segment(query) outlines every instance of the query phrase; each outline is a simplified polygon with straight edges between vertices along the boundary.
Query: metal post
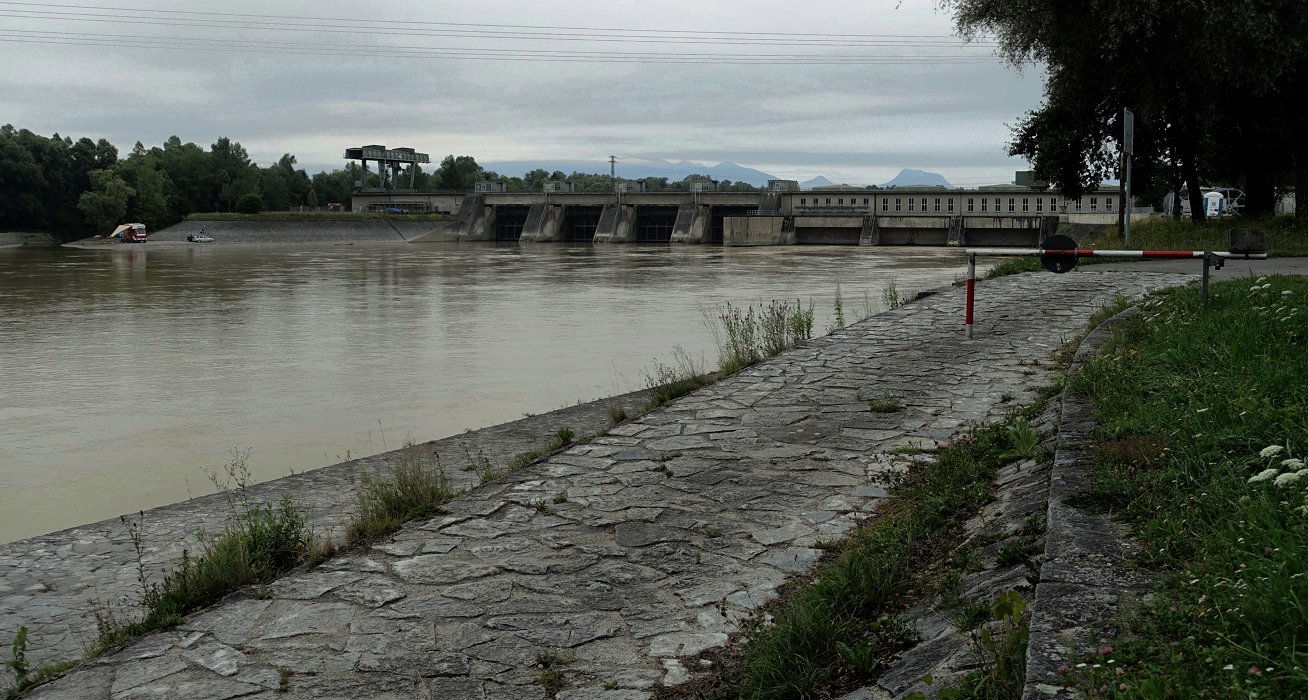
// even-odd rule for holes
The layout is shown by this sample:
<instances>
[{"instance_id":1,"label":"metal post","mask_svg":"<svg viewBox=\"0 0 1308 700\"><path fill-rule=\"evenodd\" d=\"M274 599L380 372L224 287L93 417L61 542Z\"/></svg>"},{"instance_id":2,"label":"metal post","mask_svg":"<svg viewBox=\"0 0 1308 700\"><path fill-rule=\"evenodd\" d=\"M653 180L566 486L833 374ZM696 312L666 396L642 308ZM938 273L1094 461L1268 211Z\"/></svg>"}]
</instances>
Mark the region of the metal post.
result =
<instances>
[{"instance_id":1,"label":"metal post","mask_svg":"<svg viewBox=\"0 0 1308 700\"><path fill-rule=\"evenodd\" d=\"M1125 245L1129 247L1131 243L1130 227L1132 210L1131 179L1131 167L1132 155L1128 152L1125 156L1125 191L1124 189L1125 201L1121 204L1125 208L1124 215L1124 239Z\"/></svg>"},{"instance_id":2,"label":"metal post","mask_svg":"<svg viewBox=\"0 0 1308 700\"><path fill-rule=\"evenodd\" d=\"M973 339L974 298L975 292L975 254L969 254L968 259L968 268L966 286L966 308L965 315L966 337L969 339Z\"/></svg>"}]
</instances>

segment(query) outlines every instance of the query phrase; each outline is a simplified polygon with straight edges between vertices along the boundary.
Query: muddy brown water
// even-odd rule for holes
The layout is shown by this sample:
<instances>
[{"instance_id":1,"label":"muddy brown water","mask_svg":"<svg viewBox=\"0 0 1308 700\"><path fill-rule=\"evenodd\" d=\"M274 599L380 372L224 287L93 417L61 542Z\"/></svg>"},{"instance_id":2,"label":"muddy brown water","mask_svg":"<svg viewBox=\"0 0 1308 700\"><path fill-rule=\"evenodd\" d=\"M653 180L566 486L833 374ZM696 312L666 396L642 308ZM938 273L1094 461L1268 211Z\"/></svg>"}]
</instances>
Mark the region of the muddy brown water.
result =
<instances>
[{"instance_id":1,"label":"muddy brown water","mask_svg":"<svg viewBox=\"0 0 1308 700\"><path fill-rule=\"evenodd\" d=\"M883 307L883 291L892 279L902 295L950 283L966 271L961 250L822 247L747 248L457 244L425 246L154 246L0 251L0 541L10 541L212 492L204 470L221 466L233 448L251 448L249 465L258 481L396 447L406 439L427 440L642 387L656 362L671 364L677 347L709 368L716 365L717 347L704 319L718 303L749 304L774 299L814 301L817 332L830 325L835 287L840 284L847 318Z\"/></svg>"}]
</instances>

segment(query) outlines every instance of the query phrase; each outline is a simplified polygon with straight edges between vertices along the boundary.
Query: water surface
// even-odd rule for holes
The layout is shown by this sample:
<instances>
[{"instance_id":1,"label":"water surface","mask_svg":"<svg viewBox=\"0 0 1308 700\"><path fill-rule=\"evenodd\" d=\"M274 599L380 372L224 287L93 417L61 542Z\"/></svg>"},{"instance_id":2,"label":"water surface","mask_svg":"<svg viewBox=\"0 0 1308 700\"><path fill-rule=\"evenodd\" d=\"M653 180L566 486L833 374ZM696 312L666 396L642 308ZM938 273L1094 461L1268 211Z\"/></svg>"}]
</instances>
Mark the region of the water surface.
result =
<instances>
[{"instance_id":1,"label":"water surface","mask_svg":"<svg viewBox=\"0 0 1308 700\"><path fill-rule=\"evenodd\" d=\"M742 305L772 298L814 300L819 331L828 325L837 283L851 320L867 301L879 309L889 279L905 292L948 284L965 270L960 250L829 247L754 248L453 244L428 246L158 247L0 251L0 542L83 524L213 491L201 469L221 466L232 448L252 448L250 466L259 481L398 446L404 439L427 440L641 387L655 361L669 363L676 346L713 367L718 353L704 321L704 309L726 301Z\"/></svg>"}]
</instances>

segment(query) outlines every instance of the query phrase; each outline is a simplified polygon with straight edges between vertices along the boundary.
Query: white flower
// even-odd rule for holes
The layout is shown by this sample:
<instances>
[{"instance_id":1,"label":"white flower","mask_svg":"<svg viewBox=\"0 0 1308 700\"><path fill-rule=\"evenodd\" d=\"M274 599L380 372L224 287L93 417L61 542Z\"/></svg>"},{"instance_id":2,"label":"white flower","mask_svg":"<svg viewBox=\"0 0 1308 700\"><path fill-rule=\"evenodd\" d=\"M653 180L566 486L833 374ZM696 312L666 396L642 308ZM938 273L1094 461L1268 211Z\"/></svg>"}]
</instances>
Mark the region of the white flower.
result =
<instances>
[{"instance_id":1,"label":"white flower","mask_svg":"<svg viewBox=\"0 0 1308 700\"><path fill-rule=\"evenodd\" d=\"M1267 280L1267 276L1262 276L1258 278L1257 277L1256 282L1257 284L1261 284Z\"/></svg>"},{"instance_id":2,"label":"white flower","mask_svg":"<svg viewBox=\"0 0 1308 700\"><path fill-rule=\"evenodd\" d=\"M1280 473L1279 470L1274 468L1269 468L1248 479L1248 483L1253 483L1265 481L1270 479Z\"/></svg>"},{"instance_id":3,"label":"white flower","mask_svg":"<svg viewBox=\"0 0 1308 700\"><path fill-rule=\"evenodd\" d=\"M1292 484L1299 480L1300 476L1298 472L1286 472L1276 477L1273 484L1277 487L1283 487L1287 485Z\"/></svg>"},{"instance_id":4,"label":"white flower","mask_svg":"<svg viewBox=\"0 0 1308 700\"><path fill-rule=\"evenodd\" d=\"M1266 283L1261 286L1261 289L1268 289L1272 286L1271 283Z\"/></svg>"},{"instance_id":5,"label":"white flower","mask_svg":"<svg viewBox=\"0 0 1308 700\"><path fill-rule=\"evenodd\" d=\"M1281 292L1281 296L1288 296L1292 294L1293 293L1289 290L1285 290Z\"/></svg>"},{"instance_id":6,"label":"white flower","mask_svg":"<svg viewBox=\"0 0 1308 700\"><path fill-rule=\"evenodd\" d=\"M1254 285L1256 286L1251 286L1249 289L1250 292L1254 292L1262 290L1260 286Z\"/></svg>"},{"instance_id":7,"label":"white flower","mask_svg":"<svg viewBox=\"0 0 1308 700\"><path fill-rule=\"evenodd\" d=\"M1283 446L1273 444L1262 449L1258 455L1262 458L1271 458L1285 450Z\"/></svg>"},{"instance_id":8,"label":"white flower","mask_svg":"<svg viewBox=\"0 0 1308 700\"><path fill-rule=\"evenodd\" d=\"M1288 469L1298 470L1304 468L1304 463L1301 459L1295 458L1281 460L1281 466Z\"/></svg>"},{"instance_id":9,"label":"white flower","mask_svg":"<svg viewBox=\"0 0 1308 700\"><path fill-rule=\"evenodd\" d=\"M1227 671L1235 670L1233 664L1228 664L1224 666L1222 670Z\"/></svg>"}]
</instances>

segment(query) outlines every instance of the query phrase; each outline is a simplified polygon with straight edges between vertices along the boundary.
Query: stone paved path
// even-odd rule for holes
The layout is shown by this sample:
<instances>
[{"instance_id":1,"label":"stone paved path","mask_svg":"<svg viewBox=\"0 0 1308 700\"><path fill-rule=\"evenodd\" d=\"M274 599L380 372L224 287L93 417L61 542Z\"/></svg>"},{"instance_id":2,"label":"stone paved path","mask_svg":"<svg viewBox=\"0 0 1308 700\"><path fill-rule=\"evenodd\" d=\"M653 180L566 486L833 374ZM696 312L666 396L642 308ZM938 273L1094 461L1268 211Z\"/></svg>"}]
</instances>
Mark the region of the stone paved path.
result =
<instances>
[{"instance_id":1,"label":"stone paved path","mask_svg":"<svg viewBox=\"0 0 1308 700\"><path fill-rule=\"evenodd\" d=\"M724 642L789 576L806 571L820 554L816 542L841 536L866 515L882 495L878 475L906 466L894 448L949 440L964 423L1001 413L1006 395L1021 403L1050 376L1049 352L1084 329L1088 315L1120 293L1129 296L1186 279L1174 274L1095 272L1093 268L1064 275L1029 274L980 285L975 341L962 339L962 294L952 289L860 323L773 359L494 484L481 487L448 505L449 514L409 529L364 554L340 558L194 616L179 628L150 635L31 694L38 698L257 697L321 697L542 698L536 661L542 653L556 656L568 685L558 698L639 699L656 684L675 684L687 677L686 658ZM906 409L891 414L871 414L866 399L898 398Z\"/></svg>"},{"instance_id":2,"label":"stone paved path","mask_svg":"<svg viewBox=\"0 0 1308 700\"><path fill-rule=\"evenodd\" d=\"M133 606L140 596L136 556L124 524L117 518L0 545L0 644L6 649L21 625L30 628L28 659L34 666L82 656L84 648L95 641L97 631L92 610L112 602L117 615L131 617L140 612ZM539 448L558 428L569 427L579 435L595 434L609 426L608 407L617 402L634 414L648 399L643 391L578 405L426 443L438 455L453 488L463 491L480 483L477 473L467 470L471 460L503 465L518 453ZM276 503L288 492L309 517L318 533L340 543L348 520L356 513L355 492L360 472L388 470L394 466L397 450L292 475L253 486L246 491L250 504ZM197 549L197 532L221 533L231 509L224 495L214 494L145 511L143 519L133 513L132 522L142 521L143 561L155 581L175 563L185 548ZM0 669L0 688L10 683L7 669Z\"/></svg>"}]
</instances>

